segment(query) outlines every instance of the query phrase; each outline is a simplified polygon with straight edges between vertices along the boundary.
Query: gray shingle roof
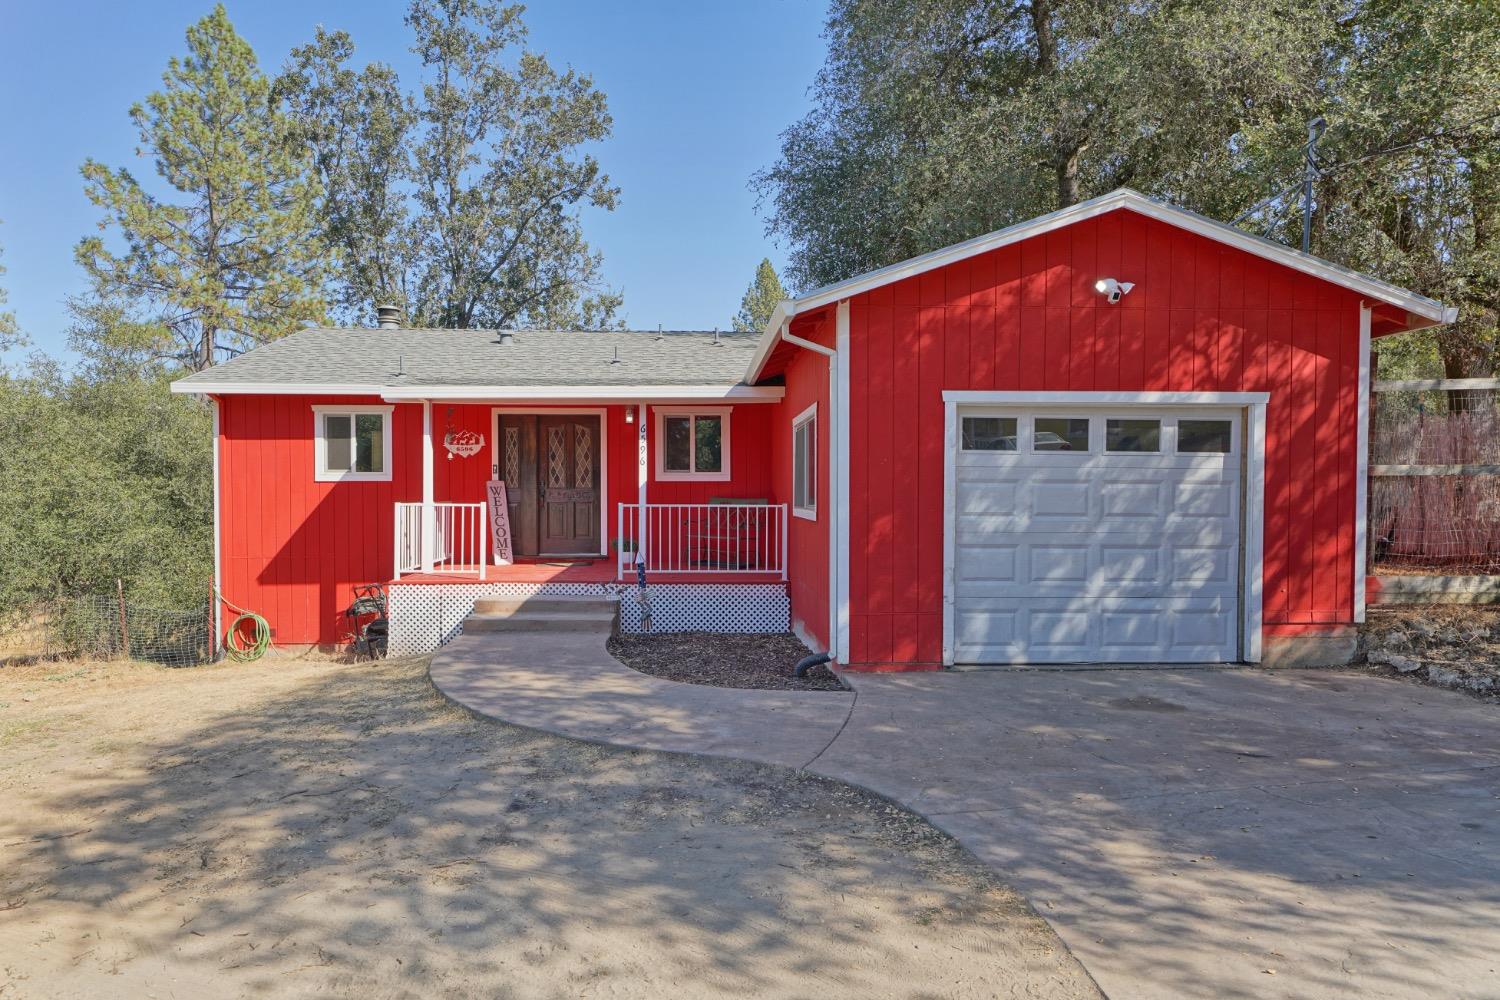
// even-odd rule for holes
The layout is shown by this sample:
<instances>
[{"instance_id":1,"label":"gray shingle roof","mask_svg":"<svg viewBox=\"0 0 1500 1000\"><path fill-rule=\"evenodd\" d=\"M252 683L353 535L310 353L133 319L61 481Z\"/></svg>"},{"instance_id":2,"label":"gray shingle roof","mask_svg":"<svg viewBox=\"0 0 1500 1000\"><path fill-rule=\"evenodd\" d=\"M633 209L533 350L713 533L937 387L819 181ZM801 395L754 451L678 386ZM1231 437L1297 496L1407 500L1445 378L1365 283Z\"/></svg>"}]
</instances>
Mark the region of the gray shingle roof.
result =
<instances>
[{"instance_id":1,"label":"gray shingle roof","mask_svg":"<svg viewBox=\"0 0 1500 1000\"><path fill-rule=\"evenodd\" d=\"M177 382L178 391L193 391L199 386L265 384L285 387L343 385L382 387L419 386L533 386L738 385L754 352L757 334L719 333L692 331L514 331L512 343L502 344L497 331L436 329L311 328L263 345L227 362Z\"/></svg>"}]
</instances>

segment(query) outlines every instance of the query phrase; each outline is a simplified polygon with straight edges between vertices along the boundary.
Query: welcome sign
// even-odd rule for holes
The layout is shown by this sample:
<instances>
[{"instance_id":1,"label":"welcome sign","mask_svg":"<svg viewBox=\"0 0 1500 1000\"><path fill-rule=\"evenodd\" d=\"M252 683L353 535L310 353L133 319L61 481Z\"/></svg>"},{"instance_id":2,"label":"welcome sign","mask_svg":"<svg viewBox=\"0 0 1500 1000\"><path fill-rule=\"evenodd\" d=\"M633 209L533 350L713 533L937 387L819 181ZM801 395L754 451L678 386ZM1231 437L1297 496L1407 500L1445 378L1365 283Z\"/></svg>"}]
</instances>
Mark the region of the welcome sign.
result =
<instances>
[{"instance_id":1,"label":"welcome sign","mask_svg":"<svg viewBox=\"0 0 1500 1000\"><path fill-rule=\"evenodd\" d=\"M491 480L486 483L493 556L495 565L511 565L514 559L507 497L506 482L498 480Z\"/></svg>"}]
</instances>

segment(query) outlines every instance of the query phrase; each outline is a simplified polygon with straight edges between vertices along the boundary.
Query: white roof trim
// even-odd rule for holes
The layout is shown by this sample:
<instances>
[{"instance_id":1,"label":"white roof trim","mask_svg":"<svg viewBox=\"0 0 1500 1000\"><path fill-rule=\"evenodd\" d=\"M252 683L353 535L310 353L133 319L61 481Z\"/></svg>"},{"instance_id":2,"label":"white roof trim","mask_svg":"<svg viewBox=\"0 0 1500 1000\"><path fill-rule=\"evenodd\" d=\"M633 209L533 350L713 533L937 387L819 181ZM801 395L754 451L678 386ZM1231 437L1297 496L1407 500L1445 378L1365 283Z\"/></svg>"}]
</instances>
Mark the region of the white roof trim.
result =
<instances>
[{"instance_id":1,"label":"white roof trim","mask_svg":"<svg viewBox=\"0 0 1500 1000\"><path fill-rule=\"evenodd\" d=\"M319 383L294 384L278 382L215 382L190 376L173 382L170 387L173 393L206 395L213 394L300 395L357 395L380 396L388 387L376 385Z\"/></svg>"},{"instance_id":2,"label":"white roof trim","mask_svg":"<svg viewBox=\"0 0 1500 1000\"><path fill-rule=\"evenodd\" d=\"M785 388L778 386L759 387L737 384L732 386L716 385L637 385L615 386L587 385L563 386L487 386L437 385L382 388L381 393L386 400L450 399L517 400L575 399L644 401L650 403L678 400L688 401L775 402L785 394Z\"/></svg>"},{"instance_id":3,"label":"white roof trim","mask_svg":"<svg viewBox=\"0 0 1500 1000\"><path fill-rule=\"evenodd\" d=\"M1243 231L1213 219L1157 201L1125 187L1095 198L980 237L813 290L798 298L779 303L762 334L745 380L754 384L777 341L781 326L798 314L1010 244L1122 208L1150 217L1403 309L1437 326L1457 320L1457 309L1399 287Z\"/></svg>"},{"instance_id":4,"label":"white roof trim","mask_svg":"<svg viewBox=\"0 0 1500 1000\"><path fill-rule=\"evenodd\" d=\"M215 382L183 379L172 384L172 392L202 394L325 395L378 396L387 401L456 400L492 403L498 401L641 401L649 403L715 401L755 403L779 401L786 391L781 386L713 385L627 385L509 386L427 385L400 386L355 384Z\"/></svg>"}]
</instances>

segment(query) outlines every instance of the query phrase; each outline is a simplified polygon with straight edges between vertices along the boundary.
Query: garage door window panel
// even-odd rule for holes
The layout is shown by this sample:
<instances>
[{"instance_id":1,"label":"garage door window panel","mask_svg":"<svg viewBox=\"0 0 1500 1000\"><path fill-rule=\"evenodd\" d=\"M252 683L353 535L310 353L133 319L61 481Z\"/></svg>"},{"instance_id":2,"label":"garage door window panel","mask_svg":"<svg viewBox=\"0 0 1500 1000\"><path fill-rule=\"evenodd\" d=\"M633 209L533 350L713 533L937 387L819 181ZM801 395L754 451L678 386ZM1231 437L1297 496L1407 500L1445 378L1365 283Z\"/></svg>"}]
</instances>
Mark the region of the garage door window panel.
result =
<instances>
[{"instance_id":1,"label":"garage door window panel","mask_svg":"<svg viewBox=\"0 0 1500 1000\"><path fill-rule=\"evenodd\" d=\"M1177 447L1178 453L1206 453L1229 454L1233 449L1233 421L1218 419L1183 419L1178 422Z\"/></svg>"},{"instance_id":2,"label":"garage door window panel","mask_svg":"<svg viewBox=\"0 0 1500 1000\"><path fill-rule=\"evenodd\" d=\"M967 416L962 419L961 446L964 451L1016 451L1018 444L1018 420L1013 417L983 416Z\"/></svg>"},{"instance_id":3,"label":"garage door window panel","mask_svg":"<svg viewBox=\"0 0 1500 1000\"><path fill-rule=\"evenodd\" d=\"M1058 417L1038 417L1034 419L1032 439L1032 451L1040 453L1064 453L1087 454L1090 450L1090 420L1086 418Z\"/></svg>"},{"instance_id":4,"label":"garage door window panel","mask_svg":"<svg viewBox=\"0 0 1500 1000\"><path fill-rule=\"evenodd\" d=\"M1106 421L1105 438L1105 451L1109 453L1159 453L1161 449L1162 425L1160 420L1137 418L1111 418Z\"/></svg>"}]
</instances>

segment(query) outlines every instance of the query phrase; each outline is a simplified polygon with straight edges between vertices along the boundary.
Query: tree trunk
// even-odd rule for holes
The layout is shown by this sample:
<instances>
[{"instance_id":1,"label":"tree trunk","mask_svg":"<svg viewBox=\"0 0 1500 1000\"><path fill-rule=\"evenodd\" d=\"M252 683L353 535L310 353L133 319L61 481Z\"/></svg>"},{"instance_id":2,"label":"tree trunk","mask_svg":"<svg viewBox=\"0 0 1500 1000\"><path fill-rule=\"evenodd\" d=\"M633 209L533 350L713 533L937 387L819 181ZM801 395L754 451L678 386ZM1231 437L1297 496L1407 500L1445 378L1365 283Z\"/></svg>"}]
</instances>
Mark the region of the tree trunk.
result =
<instances>
[{"instance_id":1,"label":"tree trunk","mask_svg":"<svg viewBox=\"0 0 1500 1000\"><path fill-rule=\"evenodd\" d=\"M205 327L202 332L199 348L199 355L194 366L194 371L202 371L212 367L214 363L214 347L216 339L216 328L210 327Z\"/></svg>"},{"instance_id":2,"label":"tree trunk","mask_svg":"<svg viewBox=\"0 0 1500 1000\"><path fill-rule=\"evenodd\" d=\"M1053 6L1052 0L1034 0L1030 5L1030 14L1037 45L1037 69L1039 75L1049 76L1055 73L1057 58L1057 45L1051 22Z\"/></svg>"},{"instance_id":3,"label":"tree trunk","mask_svg":"<svg viewBox=\"0 0 1500 1000\"><path fill-rule=\"evenodd\" d=\"M1079 189L1078 170L1080 155L1084 147L1074 146L1059 156L1056 166L1057 196L1059 210L1079 202Z\"/></svg>"}]
</instances>

